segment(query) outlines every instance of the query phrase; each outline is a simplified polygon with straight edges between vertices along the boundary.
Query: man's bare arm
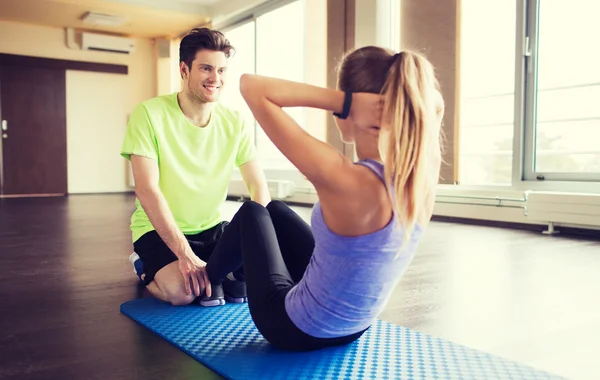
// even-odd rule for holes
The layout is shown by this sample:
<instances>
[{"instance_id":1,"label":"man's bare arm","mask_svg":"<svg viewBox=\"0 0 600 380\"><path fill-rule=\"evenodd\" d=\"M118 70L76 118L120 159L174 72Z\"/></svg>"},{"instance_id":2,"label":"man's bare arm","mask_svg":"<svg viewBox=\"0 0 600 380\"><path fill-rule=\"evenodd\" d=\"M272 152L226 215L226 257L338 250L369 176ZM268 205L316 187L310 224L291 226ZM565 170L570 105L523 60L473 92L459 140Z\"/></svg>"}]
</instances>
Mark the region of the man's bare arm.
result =
<instances>
[{"instance_id":1,"label":"man's bare arm","mask_svg":"<svg viewBox=\"0 0 600 380\"><path fill-rule=\"evenodd\" d=\"M251 200L252 200L264 206L266 206L271 200L266 180L264 173L256 160L252 160L240 166L240 171L243 180L251 196Z\"/></svg>"},{"instance_id":2,"label":"man's bare arm","mask_svg":"<svg viewBox=\"0 0 600 380\"><path fill-rule=\"evenodd\" d=\"M207 295L211 295L210 286L205 269L206 264L194 254L187 240L179 228L158 185L159 177L158 165L156 160L140 156L132 155L131 160L135 183L135 193L154 228L158 234L179 260L179 266L185 281L186 293L199 296L205 287Z\"/></svg>"}]
</instances>

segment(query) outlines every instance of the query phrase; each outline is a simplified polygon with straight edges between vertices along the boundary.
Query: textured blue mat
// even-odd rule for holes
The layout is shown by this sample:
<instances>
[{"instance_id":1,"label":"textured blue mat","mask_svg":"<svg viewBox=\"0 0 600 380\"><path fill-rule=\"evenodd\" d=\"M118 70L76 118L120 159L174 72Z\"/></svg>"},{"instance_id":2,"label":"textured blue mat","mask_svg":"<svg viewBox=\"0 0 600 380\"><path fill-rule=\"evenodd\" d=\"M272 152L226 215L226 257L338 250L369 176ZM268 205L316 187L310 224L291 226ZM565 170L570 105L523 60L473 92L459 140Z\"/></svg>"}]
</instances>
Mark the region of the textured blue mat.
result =
<instances>
[{"instance_id":1,"label":"textured blue mat","mask_svg":"<svg viewBox=\"0 0 600 380\"><path fill-rule=\"evenodd\" d=\"M347 346L330 348L308 353L294 353L277 350L267 343L254 326L246 304L239 305L227 304L221 307L205 308L198 306L174 307L151 298L131 300L121 305L121 312L143 325L179 348L212 370L229 379L407 379L559 379L554 376L517 363L379 320L357 341Z\"/></svg>"}]
</instances>

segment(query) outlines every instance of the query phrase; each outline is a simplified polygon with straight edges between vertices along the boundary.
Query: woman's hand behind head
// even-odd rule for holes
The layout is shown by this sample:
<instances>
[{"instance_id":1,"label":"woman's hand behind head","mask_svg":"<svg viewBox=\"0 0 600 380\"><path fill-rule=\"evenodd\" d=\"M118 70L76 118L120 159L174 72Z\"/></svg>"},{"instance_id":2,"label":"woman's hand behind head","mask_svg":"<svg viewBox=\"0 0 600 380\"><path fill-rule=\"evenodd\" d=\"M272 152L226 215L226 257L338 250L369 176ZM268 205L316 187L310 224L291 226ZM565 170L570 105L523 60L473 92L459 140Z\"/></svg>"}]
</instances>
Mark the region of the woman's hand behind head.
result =
<instances>
[{"instance_id":1,"label":"woman's hand behind head","mask_svg":"<svg viewBox=\"0 0 600 380\"><path fill-rule=\"evenodd\" d=\"M353 93L352 102L350 110L350 117L358 128L365 129L379 128L382 123L382 116L384 97L381 95L369 93Z\"/></svg>"}]
</instances>

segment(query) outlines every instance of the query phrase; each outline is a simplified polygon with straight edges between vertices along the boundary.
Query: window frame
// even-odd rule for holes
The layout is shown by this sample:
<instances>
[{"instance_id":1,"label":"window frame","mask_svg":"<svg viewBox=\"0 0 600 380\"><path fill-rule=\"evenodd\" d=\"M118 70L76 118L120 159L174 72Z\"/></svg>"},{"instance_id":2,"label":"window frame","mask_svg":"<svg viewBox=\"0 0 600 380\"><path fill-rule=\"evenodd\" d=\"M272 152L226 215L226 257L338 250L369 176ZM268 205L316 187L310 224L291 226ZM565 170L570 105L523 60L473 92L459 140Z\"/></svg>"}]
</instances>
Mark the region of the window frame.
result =
<instances>
[{"instance_id":1,"label":"window frame","mask_svg":"<svg viewBox=\"0 0 600 380\"><path fill-rule=\"evenodd\" d=\"M514 119L512 179L511 184L474 184L440 185L443 189L457 188L468 191L494 191L507 190L524 191L528 190L535 191L600 193L600 173L582 173L538 172L534 171L535 137L535 128L537 76L537 57L539 17L539 0L516 0L515 64ZM542 175L544 180L537 179L537 175Z\"/></svg>"},{"instance_id":2,"label":"window frame","mask_svg":"<svg viewBox=\"0 0 600 380\"><path fill-rule=\"evenodd\" d=\"M522 156L520 160L521 166L517 172L520 176L520 180L529 183L548 182L550 187L552 183L561 182L572 182L573 184L600 181L600 172L587 172L583 173L569 172L548 172L536 170L535 166L536 154L538 80L540 7L540 0L522 0L523 4L518 9L517 17L524 21L524 26L520 38L517 42L517 53L521 55L521 59L523 63L523 78L519 79L524 97L520 104L515 103L515 107L521 107L523 128L520 134L523 140L519 151Z\"/></svg>"}]
</instances>

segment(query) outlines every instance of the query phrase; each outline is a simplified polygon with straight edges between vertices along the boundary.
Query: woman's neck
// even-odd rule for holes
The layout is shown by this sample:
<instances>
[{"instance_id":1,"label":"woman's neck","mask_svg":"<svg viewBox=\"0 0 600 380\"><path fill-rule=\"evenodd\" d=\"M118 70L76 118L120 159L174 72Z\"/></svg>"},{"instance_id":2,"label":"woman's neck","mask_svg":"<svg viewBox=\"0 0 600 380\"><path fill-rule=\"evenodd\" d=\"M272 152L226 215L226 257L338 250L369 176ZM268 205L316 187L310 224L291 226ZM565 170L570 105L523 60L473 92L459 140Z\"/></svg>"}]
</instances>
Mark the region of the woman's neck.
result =
<instances>
[{"instance_id":1,"label":"woman's neck","mask_svg":"<svg viewBox=\"0 0 600 380\"><path fill-rule=\"evenodd\" d=\"M355 142L356 154L359 160L371 159L380 162L382 162L381 156L379 151L378 142L377 138L369 138L365 139L362 139Z\"/></svg>"}]
</instances>

